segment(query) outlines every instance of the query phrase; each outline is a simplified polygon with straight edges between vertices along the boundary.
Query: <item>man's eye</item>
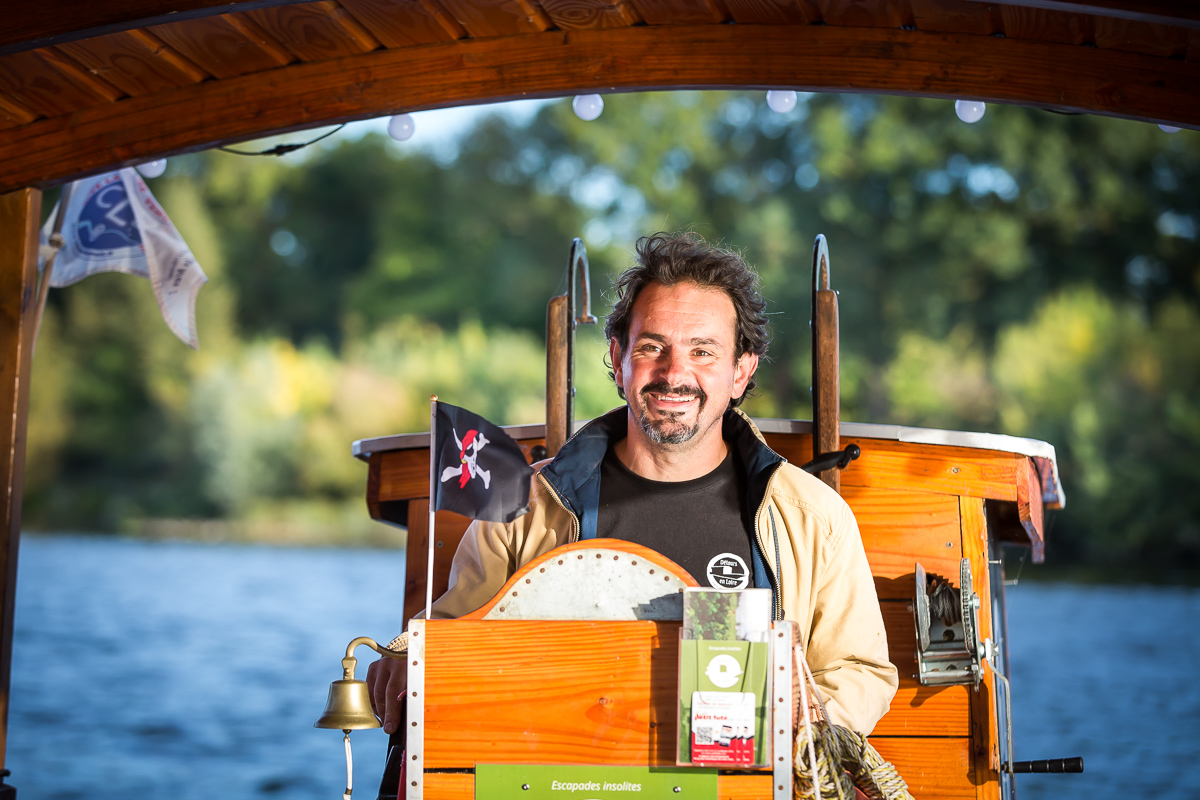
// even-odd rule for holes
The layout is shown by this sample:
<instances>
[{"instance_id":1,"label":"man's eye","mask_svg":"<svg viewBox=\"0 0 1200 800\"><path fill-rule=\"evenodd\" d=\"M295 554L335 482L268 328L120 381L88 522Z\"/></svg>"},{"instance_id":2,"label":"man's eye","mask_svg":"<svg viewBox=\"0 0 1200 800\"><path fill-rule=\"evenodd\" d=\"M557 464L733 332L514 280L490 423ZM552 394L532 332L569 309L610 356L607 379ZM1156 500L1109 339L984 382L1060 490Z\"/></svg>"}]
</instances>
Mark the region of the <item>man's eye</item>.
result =
<instances>
[{"instance_id":1,"label":"man's eye","mask_svg":"<svg viewBox=\"0 0 1200 800\"><path fill-rule=\"evenodd\" d=\"M707 357L712 355L711 351L703 350L696 350L695 355L702 357Z\"/></svg>"}]
</instances>

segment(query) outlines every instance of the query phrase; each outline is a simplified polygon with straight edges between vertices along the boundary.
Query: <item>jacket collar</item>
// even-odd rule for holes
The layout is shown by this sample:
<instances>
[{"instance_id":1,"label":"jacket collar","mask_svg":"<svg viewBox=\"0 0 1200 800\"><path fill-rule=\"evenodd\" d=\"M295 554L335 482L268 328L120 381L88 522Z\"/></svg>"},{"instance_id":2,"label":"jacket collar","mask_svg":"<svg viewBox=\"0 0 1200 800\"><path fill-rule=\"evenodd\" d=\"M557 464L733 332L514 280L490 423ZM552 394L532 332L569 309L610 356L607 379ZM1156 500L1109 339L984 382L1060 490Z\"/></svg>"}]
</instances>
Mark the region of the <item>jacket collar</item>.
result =
<instances>
[{"instance_id":1,"label":"jacket collar","mask_svg":"<svg viewBox=\"0 0 1200 800\"><path fill-rule=\"evenodd\" d=\"M595 534L595 520L599 499L599 478L601 465L610 444L627 436L627 406L621 406L591 421L572 436L552 461L541 470L541 474L557 493L567 509L580 518L582 538L593 538ZM752 518L761 504L771 475L784 458L769 448L757 428L747 415L735 408L726 411L722 424L722 436L734 450L746 472L747 484L747 502Z\"/></svg>"}]
</instances>

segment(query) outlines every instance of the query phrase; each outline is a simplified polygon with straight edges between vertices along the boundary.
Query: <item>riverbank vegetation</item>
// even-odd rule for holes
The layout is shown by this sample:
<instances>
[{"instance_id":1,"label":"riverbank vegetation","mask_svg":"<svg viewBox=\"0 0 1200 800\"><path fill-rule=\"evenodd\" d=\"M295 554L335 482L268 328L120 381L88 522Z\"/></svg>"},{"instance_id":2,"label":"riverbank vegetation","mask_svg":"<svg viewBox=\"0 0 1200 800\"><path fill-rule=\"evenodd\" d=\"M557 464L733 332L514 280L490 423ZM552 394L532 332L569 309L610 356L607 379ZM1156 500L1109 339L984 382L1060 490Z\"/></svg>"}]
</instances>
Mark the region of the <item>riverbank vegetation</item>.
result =
<instances>
[{"instance_id":1,"label":"riverbank vegetation","mask_svg":"<svg viewBox=\"0 0 1200 800\"><path fill-rule=\"evenodd\" d=\"M375 135L338 140L297 160L247 159L217 152L178 157L152 186L211 278L198 303L201 350L190 352L165 330L145 282L105 274L52 294L35 361L29 433L25 526L173 534L202 531L276 540L381 542L362 504L366 468L348 454L352 439L427 428L430 392L505 424L542 419L545 302L562 284L569 239L584 236L597 288L628 263L633 239L652 230L689 228L742 249L761 271L775 338L750 413L767 416L809 417L809 268L812 238L822 231L830 240L834 283L841 293L844 419L1001 432L1044 439L1057 447L1068 508L1051 516L1050 558L1061 563L1166 565L1200 570L1200 254L1200 135L1118 120L993 105L975 126L958 121L948 101L828 95L805 96L790 115L771 113L759 93L675 93L609 96L601 119L584 124L563 101L545 105L528 124L489 116L453 146L414 151ZM606 379L599 336L581 328L578 414L592 416L620 402Z\"/></svg>"}]
</instances>

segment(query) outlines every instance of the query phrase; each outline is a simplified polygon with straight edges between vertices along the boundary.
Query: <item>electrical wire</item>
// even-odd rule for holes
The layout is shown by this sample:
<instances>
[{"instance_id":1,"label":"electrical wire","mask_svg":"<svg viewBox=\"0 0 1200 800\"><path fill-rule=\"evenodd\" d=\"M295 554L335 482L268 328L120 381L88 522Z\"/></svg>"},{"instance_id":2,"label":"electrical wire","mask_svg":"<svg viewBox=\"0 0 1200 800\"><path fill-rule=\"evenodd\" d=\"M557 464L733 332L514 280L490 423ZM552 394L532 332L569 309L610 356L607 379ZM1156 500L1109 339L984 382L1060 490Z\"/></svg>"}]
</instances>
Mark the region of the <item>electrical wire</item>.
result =
<instances>
[{"instance_id":1,"label":"electrical wire","mask_svg":"<svg viewBox=\"0 0 1200 800\"><path fill-rule=\"evenodd\" d=\"M221 151L242 156L282 156L294 152L324 139L343 129L347 123L343 123L337 127L309 141L301 143L281 143L272 148L257 152L238 150L222 146L215 148Z\"/></svg>"}]
</instances>

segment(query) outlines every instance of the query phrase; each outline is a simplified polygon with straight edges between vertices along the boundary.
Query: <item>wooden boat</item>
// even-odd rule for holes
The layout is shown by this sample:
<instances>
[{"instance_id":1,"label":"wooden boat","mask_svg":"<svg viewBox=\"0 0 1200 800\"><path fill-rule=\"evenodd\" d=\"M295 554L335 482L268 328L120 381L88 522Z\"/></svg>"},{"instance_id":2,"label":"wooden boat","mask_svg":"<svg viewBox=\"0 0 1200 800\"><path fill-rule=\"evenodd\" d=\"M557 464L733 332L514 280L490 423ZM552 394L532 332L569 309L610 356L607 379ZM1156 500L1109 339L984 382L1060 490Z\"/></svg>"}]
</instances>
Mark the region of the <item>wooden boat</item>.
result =
<instances>
[{"instance_id":1,"label":"wooden boat","mask_svg":"<svg viewBox=\"0 0 1200 800\"><path fill-rule=\"evenodd\" d=\"M861 454L840 472L839 489L857 516L886 626L891 659L900 671L901 685L889 712L876 726L870 741L899 770L916 798L991 798L1015 796L1007 764L1012 761L1006 649L1004 547L1026 548L1035 563L1044 559L1044 511L1064 505L1054 450L1048 443L1011 436L837 421L835 331L828 331L829 314L817 308L817 348L831 335L833 360L818 355L814 394L825 398L825 413L839 429L817 452L857 447ZM583 590L536 616L512 622L504 601L540 590L538 570L561 557L562 548L520 570L490 604L461 622L435 620L413 627L424 633L421 699L422 744L408 749L424 766L408 763L409 775L418 775L426 797L473 797L476 764L638 764L656 767L673 765L677 620L597 620L569 609L595 600ZM406 624L425 605L427 572L429 489L429 433L378 437L354 442L353 454L368 464L367 502L372 518L408 529L404 614ZM550 302L549 373L551 431L548 449L546 425L511 426L507 429L531 462L558 448L565 437L555 424L569 418L571 329L554 321L576 318L571 292ZM805 464L814 452L814 440L831 421L755 419L769 446L794 464ZM439 510L436 519L433 568L433 597L447 590L452 557L470 519ZM943 577L959 589L968 623L949 628L929 621L926 572ZM720 797L777 797L769 771L761 776L733 772L721 776ZM577 239L568 262L568 287L576 286L575 270L587 261ZM813 266L828 265L823 239L819 237ZM575 546L612 549L620 543L595 540ZM827 281L816 296L836 303ZM925 642L921 642L920 608L924 605ZM502 736L498 732L514 719L522 721Z\"/></svg>"},{"instance_id":2,"label":"wooden boat","mask_svg":"<svg viewBox=\"0 0 1200 800\"><path fill-rule=\"evenodd\" d=\"M916 798L977 798L1010 796L1001 779L1001 765L1009 760L1005 690L986 669L978 692L972 685L922 686L917 679L917 641L914 624L915 562L957 583L961 559L968 559L979 601L979 636L996 644L998 670L1007 674L1003 552L1005 543L1030 549L1034 561L1042 560L1045 510L1062 504L1053 447L1041 442L998 435L843 422L840 430L847 444L858 444L863 455L842 472L842 492L859 521L888 633L890 657L900 670L902 683L890 710L870 738L881 754L896 765ZM355 444L355 454L369 464L368 503L373 518L407 526L409 539L405 585L405 621L423 607L425 597L428 502L428 433L365 439ZM470 770L477 758L487 761L593 763L596 753L557 742L554 748L532 750L513 740L508 749L498 748L489 728L475 741L465 728L460 728L426 752L427 769ZM770 446L792 462L805 463L812 451L812 422L768 419L756 421ZM446 590L453 553L470 520L448 512L437 512L433 595ZM633 715L623 731L626 737L610 756L618 763L632 751L643 756L656 740L649 715ZM536 728L537 716L506 683L507 714L522 721L523 735L532 739L553 734L560 722L545 719L547 728ZM427 775L428 797L469 797L473 787L469 774L442 772ZM464 681L487 685L481 667L437 673L446 684L435 686L433 673L426 672L426 695L441 691L459 697L456 685ZM451 704L425 709L426 730L462 724L462 711ZM527 425L507 429L527 452L545 444L543 425ZM722 787L721 796L768 796L769 779L753 784L762 793ZM445 653L473 664L483 649ZM526 665L532 674L547 680L544 662ZM659 699L672 709L675 698L673 688ZM489 640L477 631L467 638L477 642ZM662 763L675 764L669 747ZM675 639L668 634L659 637L664 644ZM586 727L576 734L585 741Z\"/></svg>"}]
</instances>

